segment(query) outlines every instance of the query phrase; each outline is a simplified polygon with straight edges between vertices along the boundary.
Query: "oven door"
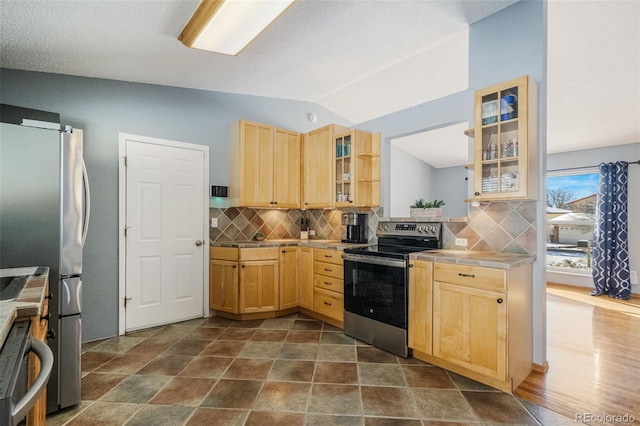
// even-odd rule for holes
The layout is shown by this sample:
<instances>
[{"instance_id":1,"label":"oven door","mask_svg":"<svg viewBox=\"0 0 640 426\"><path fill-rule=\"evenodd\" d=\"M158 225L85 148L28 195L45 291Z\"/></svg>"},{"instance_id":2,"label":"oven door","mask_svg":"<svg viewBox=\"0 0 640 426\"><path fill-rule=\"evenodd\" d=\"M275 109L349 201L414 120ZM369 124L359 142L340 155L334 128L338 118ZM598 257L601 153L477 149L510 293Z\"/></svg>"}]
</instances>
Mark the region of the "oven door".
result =
<instances>
[{"instance_id":1,"label":"oven door","mask_svg":"<svg viewBox=\"0 0 640 426\"><path fill-rule=\"evenodd\" d=\"M35 339L29 338L30 321L20 321L14 323L8 334L0 353L0 425L22 425L27 414L45 389L53 367L53 354L45 343ZM32 386L28 387L29 355L32 351L40 361L40 371Z\"/></svg>"},{"instance_id":2,"label":"oven door","mask_svg":"<svg viewBox=\"0 0 640 426\"><path fill-rule=\"evenodd\" d=\"M407 260L385 258L381 257L344 253L344 307L345 311L362 316L403 329L407 330Z\"/></svg>"}]
</instances>

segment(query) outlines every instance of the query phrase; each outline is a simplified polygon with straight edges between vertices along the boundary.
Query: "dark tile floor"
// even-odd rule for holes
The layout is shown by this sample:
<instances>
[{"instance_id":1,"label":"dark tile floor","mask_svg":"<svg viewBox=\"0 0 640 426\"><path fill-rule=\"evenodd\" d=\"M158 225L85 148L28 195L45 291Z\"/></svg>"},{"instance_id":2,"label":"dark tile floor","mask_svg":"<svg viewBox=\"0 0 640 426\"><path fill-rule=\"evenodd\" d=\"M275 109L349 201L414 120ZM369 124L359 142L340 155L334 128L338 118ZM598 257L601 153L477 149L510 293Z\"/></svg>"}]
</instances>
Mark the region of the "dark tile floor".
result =
<instances>
[{"instance_id":1,"label":"dark tile floor","mask_svg":"<svg viewBox=\"0 0 640 426\"><path fill-rule=\"evenodd\" d=\"M238 322L221 318L199 319L155 328L83 345L82 366L82 402L76 407L48 417L48 425L328 425L523 425L551 425L574 424L573 420L455 374L412 358L403 359L350 338L334 327L306 316L295 314L284 318Z\"/></svg>"}]
</instances>

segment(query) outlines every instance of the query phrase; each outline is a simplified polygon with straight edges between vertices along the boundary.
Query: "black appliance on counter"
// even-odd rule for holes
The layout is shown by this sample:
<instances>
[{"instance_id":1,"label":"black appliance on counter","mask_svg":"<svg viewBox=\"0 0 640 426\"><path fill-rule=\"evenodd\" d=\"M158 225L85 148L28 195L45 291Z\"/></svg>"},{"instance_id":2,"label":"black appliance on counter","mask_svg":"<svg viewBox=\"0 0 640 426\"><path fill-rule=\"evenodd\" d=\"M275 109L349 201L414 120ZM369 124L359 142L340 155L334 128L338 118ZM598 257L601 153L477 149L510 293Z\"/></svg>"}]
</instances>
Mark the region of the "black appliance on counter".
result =
<instances>
[{"instance_id":1,"label":"black appliance on counter","mask_svg":"<svg viewBox=\"0 0 640 426\"><path fill-rule=\"evenodd\" d=\"M366 243L368 240L368 215L363 213L342 213L342 224L346 226L346 238L341 241L345 243Z\"/></svg>"},{"instance_id":2,"label":"black appliance on counter","mask_svg":"<svg viewBox=\"0 0 640 426\"><path fill-rule=\"evenodd\" d=\"M408 346L408 284L410 271L409 264L409 254L420 251L439 249L442 245L442 223L428 222L380 221L376 234L378 238L378 246L348 249L344 249L344 330L345 334L402 357L407 358L410 354Z\"/></svg>"}]
</instances>

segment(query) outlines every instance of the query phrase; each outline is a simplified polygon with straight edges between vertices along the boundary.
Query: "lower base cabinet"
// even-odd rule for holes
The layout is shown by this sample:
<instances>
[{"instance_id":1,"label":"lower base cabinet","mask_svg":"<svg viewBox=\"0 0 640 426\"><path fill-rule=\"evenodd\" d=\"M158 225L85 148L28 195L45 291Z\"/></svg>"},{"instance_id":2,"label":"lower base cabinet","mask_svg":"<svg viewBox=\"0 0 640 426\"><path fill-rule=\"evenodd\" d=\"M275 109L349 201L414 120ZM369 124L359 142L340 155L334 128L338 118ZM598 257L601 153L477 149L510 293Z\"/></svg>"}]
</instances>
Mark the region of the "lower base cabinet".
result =
<instances>
[{"instance_id":1,"label":"lower base cabinet","mask_svg":"<svg viewBox=\"0 0 640 426\"><path fill-rule=\"evenodd\" d=\"M209 307L219 316L240 320L278 317L300 311L341 328L344 320L342 252L336 250L289 246L291 247L250 248L210 247Z\"/></svg>"},{"instance_id":2,"label":"lower base cabinet","mask_svg":"<svg viewBox=\"0 0 640 426\"><path fill-rule=\"evenodd\" d=\"M412 267L410 274L409 342L415 357L507 392L512 392L532 370L533 363L532 298L532 265L528 264L506 269L491 268L411 260Z\"/></svg>"},{"instance_id":3,"label":"lower base cabinet","mask_svg":"<svg viewBox=\"0 0 640 426\"><path fill-rule=\"evenodd\" d=\"M47 341L48 319L48 301L46 298L42 307L42 315L31 317L30 336L32 339L36 339L46 343ZM47 393L45 388L37 401L27 415L26 422L27 426L40 426L46 424L46 413ZM28 382L30 387L34 384L39 373L41 365L39 360L36 355L32 353L29 357ZM45 288L45 294L48 294L48 288Z\"/></svg>"}]
</instances>

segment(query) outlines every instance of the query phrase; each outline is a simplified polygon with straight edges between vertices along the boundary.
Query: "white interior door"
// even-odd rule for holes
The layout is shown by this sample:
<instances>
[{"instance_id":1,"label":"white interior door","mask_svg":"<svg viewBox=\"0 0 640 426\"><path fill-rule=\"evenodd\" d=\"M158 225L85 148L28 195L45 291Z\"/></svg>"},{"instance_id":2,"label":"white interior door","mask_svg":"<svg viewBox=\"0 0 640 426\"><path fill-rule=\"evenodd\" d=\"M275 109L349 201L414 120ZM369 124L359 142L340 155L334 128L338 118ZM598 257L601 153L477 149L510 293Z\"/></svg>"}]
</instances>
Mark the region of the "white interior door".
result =
<instances>
[{"instance_id":1,"label":"white interior door","mask_svg":"<svg viewBox=\"0 0 640 426\"><path fill-rule=\"evenodd\" d=\"M203 316L204 276L203 256L208 255L208 241L203 232L204 217L203 198L205 166L205 156L202 151L138 141L127 137L125 141L126 159L125 236L125 330L129 331Z\"/></svg>"}]
</instances>

